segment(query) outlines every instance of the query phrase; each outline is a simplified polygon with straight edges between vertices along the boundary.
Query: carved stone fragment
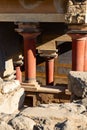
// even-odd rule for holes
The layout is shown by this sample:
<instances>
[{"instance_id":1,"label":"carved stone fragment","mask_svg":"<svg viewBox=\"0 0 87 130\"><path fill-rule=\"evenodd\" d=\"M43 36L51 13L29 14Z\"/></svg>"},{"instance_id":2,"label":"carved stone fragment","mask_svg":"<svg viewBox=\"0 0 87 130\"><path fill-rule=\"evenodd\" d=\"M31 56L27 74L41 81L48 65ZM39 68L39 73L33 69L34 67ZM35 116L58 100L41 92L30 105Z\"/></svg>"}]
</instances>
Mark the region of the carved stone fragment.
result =
<instances>
[{"instance_id":1,"label":"carved stone fragment","mask_svg":"<svg viewBox=\"0 0 87 130\"><path fill-rule=\"evenodd\" d=\"M67 12L65 16L66 23L71 24L86 24L87 22L87 1L85 0L69 0L67 10Z\"/></svg>"}]
</instances>

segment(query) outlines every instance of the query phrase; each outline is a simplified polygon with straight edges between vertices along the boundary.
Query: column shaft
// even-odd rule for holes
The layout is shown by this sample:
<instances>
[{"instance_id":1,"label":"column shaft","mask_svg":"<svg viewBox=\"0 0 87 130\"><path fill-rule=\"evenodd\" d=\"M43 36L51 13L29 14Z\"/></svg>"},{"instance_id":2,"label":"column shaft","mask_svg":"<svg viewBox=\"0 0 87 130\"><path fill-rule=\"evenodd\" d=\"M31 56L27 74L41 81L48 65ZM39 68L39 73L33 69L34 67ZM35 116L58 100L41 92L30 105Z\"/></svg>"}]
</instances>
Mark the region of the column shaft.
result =
<instances>
[{"instance_id":1,"label":"column shaft","mask_svg":"<svg viewBox=\"0 0 87 130\"><path fill-rule=\"evenodd\" d=\"M54 83L54 59L53 58L51 59L47 59L46 62L46 85L53 85Z\"/></svg>"},{"instance_id":2,"label":"column shaft","mask_svg":"<svg viewBox=\"0 0 87 130\"><path fill-rule=\"evenodd\" d=\"M72 70L79 71L84 71L84 61L85 47L85 39L84 38L80 39L82 38L78 39L73 39L72 42Z\"/></svg>"},{"instance_id":3,"label":"column shaft","mask_svg":"<svg viewBox=\"0 0 87 130\"><path fill-rule=\"evenodd\" d=\"M85 45L85 49L84 60L84 71L87 71L87 39L86 37Z\"/></svg>"},{"instance_id":4,"label":"column shaft","mask_svg":"<svg viewBox=\"0 0 87 130\"><path fill-rule=\"evenodd\" d=\"M29 82L36 81L36 50L35 43L35 39L32 39L24 37L24 53L25 67L25 80Z\"/></svg>"},{"instance_id":5,"label":"column shaft","mask_svg":"<svg viewBox=\"0 0 87 130\"><path fill-rule=\"evenodd\" d=\"M16 71L16 79L20 81L18 82L22 82L22 73L20 67L21 66L17 66L15 67Z\"/></svg>"}]
</instances>

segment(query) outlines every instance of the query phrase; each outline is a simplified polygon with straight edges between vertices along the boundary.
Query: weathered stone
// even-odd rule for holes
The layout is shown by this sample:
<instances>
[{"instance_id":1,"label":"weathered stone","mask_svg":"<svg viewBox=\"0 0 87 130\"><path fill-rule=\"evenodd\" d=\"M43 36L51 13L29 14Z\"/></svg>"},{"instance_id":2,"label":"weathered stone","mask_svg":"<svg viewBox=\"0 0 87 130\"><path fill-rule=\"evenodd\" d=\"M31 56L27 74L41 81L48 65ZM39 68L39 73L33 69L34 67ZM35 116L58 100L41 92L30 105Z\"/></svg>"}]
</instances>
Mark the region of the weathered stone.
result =
<instances>
[{"instance_id":1,"label":"weathered stone","mask_svg":"<svg viewBox=\"0 0 87 130\"><path fill-rule=\"evenodd\" d=\"M84 124L86 123L82 121L79 123L75 122L72 120L66 120L61 123L56 124L55 129L60 130L86 130L87 128L86 124ZM79 119L78 118L78 120L79 120ZM81 124L80 125L80 123L81 123Z\"/></svg>"},{"instance_id":2,"label":"weathered stone","mask_svg":"<svg viewBox=\"0 0 87 130\"><path fill-rule=\"evenodd\" d=\"M86 111L85 107L79 104L71 103L67 103L63 104L49 104L45 105L45 104L39 106L41 107L28 108L24 110L19 114L32 119L36 122L36 124L34 127L34 130L56 130L54 129L61 130L81 130L80 128L82 128L82 130L85 130L87 129L87 117L81 113L85 112L83 111Z\"/></svg>"},{"instance_id":3,"label":"weathered stone","mask_svg":"<svg viewBox=\"0 0 87 130\"><path fill-rule=\"evenodd\" d=\"M3 121L7 123L14 118L15 118L15 116L20 112L17 112L12 114L0 113L0 121Z\"/></svg>"},{"instance_id":4,"label":"weathered stone","mask_svg":"<svg viewBox=\"0 0 87 130\"><path fill-rule=\"evenodd\" d=\"M87 112L85 107L84 106L77 103L67 103L63 104L41 104L40 106L36 107L31 107L23 109L22 112L14 114L12 114L10 119L9 117L10 115L3 114L0 115L0 130L4 130L3 126L4 128L6 125L7 129L13 128L15 130L87 130ZM3 119L1 119L2 116ZM10 125L10 128L8 128L9 127ZM12 117L13 115L13 119Z\"/></svg>"},{"instance_id":5,"label":"weathered stone","mask_svg":"<svg viewBox=\"0 0 87 130\"><path fill-rule=\"evenodd\" d=\"M13 128L5 122L3 121L1 121L0 124L0 130L13 130Z\"/></svg>"},{"instance_id":6,"label":"weathered stone","mask_svg":"<svg viewBox=\"0 0 87 130\"><path fill-rule=\"evenodd\" d=\"M0 94L2 90L3 79L1 78L0 78Z\"/></svg>"},{"instance_id":7,"label":"weathered stone","mask_svg":"<svg viewBox=\"0 0 87 130\"><path fill-rule=\"evenodd\" d=\"M15 118L12 120L11 120L10 124L11 122L12 127L16 130L33 130L35 124L36 126L36 123L31 119L27 117L20 115L22 116L19 116Z\"/></svg>"},{"instance_id":8,"label":"weathered stone","mask_svg":"<svg viewBox=\"0 0 87 130\"><path fill-rule=\"evenodd\" d=\"M87 22L87 12L86 14L87 10L87 0L81 1L77 0L79 1L75 0L69 0L68 5L67 12L65 16L66 23L79 24L79 23L82 24L86 24Z\"/></svg>"},{"instance_id":9,"label":"weathered stone","mask_svg":"<svg viewBox=\"0 0 87 130\"><path fill-rule=\"evenodd\" d=\"M62 120L67 117L67 118L71 118L74 113L76 115L77 115L83 112L84 111L86 111L85 107L81 105L73 103L67 103L63 104L54 104L56 105L50 104L48 105L43 107L43 106L31 108L31 107L24 110L19 114L30 118L32 117L33 118L34 117L39 118L42 119L40 118L49 119L59 119L60 118ZM72 112L72 115L71 114Z\"/></svg>"},{"instance_id":10,"label":"weathered stone","mask_svg":"<svg viewBox=\"0 0 87 130\"><path fill-rule=\"evenodd\" d=\"M61 123L57 123L55 126L55 130L78 130L74 123L74 121L64 120L66 121L64 121Z\"/></svg>"},{"instance_id":11,"label":"weathered stone","mask_svg":"<svg viewBox=\"0 0 87 130\"><path fill-rule=\"evenodd\" d=\"M39 106L42 108L48 108L56 110L54 109L56 109L61 112L61 111L65 110L63 111L71 112L79 114L83 112L84 111L86 111L86 108L80 103L62 103L64 104L60 103L62 104L58 104L54 103L56 104L40 104ZM60 111L60 109L61 109L61 110Z\"/></svg>"},{"instance_id":12,"label":"weathered stone","mask_svg":"<svg viewBox=\"0 0 87 130\"><path fill-rule=\"evenodd\" d=\"M2 84L2 88L1 92L4 94L5 94L15 91L13 90L17 90L20 86L20 84L18 80L13 80L12 81L8 81L6 82L5 80Z\"/></svg>"},{"instance_id":13,"label":"weathered stone","mask_svg":"<svg viewBox=\"0 0 87 130\"><path fill-rule=\"evenodd\" d=\"M68 78L69 77L68 87L72 94L76 95L78 97L82 97L83 98L87 96L87 72L74 71L70 71Z\"/></svg>"},{"instance_id":14,"label":"weathered stone","mask_svg":"<svg viewBox=\"0 0 87 130\"><path fill-rule=\"evenodd\" d=\"M34 125L34 130L48 130L52 129L53 130L55 122L56 121L54 121L50 119L40 118L35 118L37 117L33 118L36 123L35 127Z\"/></svg>"},{"instance_id":15,"label":"weathered stone","mask_svg":"<svg viewBox=\"0 0 87 130\"><path fill-rule=\"evenodd\" d=\"M3 74L4 77L13 73L14 72L13 61L14 60L10 59L6 61L5 62L5 70Z\"/></svg>"},{"instance_id":16,"label":"weathered stone","mask_svg":"<svg viewBox=\"0 0 87 130\"><path fill-rule=\"evenodd\" d=\"M87 97L82 99L72 101L75 103L83 104L81 105L85 106L86 110L87 108Z\"/></svg>"},{"instance_id":17,"label":"weathered stone","mask_svg":"<svg viewBox=\"0 0 87 130\"><path fill-rule=\"evenodd\" d=\"M25 95L24 94L24 90L25 89L21 88L20 89L11 93L5 95L1 95L0 98L0 113L4 113L11 114L18 110L18 109L22 107L24 100Z\"/></svg>"}]
</instances>

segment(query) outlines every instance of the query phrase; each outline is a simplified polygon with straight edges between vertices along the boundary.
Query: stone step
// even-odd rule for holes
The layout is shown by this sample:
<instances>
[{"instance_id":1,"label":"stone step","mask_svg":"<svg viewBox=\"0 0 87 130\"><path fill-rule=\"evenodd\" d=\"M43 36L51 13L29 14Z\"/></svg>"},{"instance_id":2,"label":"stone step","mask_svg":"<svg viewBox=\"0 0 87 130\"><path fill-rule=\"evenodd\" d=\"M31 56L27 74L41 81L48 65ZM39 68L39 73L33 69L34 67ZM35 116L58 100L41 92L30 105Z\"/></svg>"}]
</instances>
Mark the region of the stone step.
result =
<instances>
[{"instance_id":1,"label":"stone step","mask_svg":"<svg viewBox=\"0 0 87 130\"><path fill-rule=\"evenodd\" d=\"M51 93L56 93L65 92L66 88L65 87L53 86L45 86L39 87L41 86L36 87L33 85L29 86L29 85L22 84L22 86L25 90L26 91L38 92Z\"/></svg>"}]
</instances>

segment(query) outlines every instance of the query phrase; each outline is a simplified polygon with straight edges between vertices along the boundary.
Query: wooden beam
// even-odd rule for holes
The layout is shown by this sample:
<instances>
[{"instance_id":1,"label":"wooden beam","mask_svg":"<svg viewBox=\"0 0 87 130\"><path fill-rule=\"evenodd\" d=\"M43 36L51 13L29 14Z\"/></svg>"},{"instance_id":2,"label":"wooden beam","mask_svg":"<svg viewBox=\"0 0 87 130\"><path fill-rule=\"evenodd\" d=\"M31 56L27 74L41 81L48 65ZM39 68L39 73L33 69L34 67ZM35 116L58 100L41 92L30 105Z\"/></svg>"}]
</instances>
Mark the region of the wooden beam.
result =
<instances>
[{"instance_id":1,"label":"wooden beam","mask_svg":"<svg viewBox=\"0 0 87 130\"><path fill-rule=\"evenodd\" d=\"M33 13L0 13L0 21L11 22L65 22L65 18L64 20L65 15L63 14L59 14L55 13L53 14L51 13L45 14L35 13L37 14Z\"/></svg>"}]
</instances>

